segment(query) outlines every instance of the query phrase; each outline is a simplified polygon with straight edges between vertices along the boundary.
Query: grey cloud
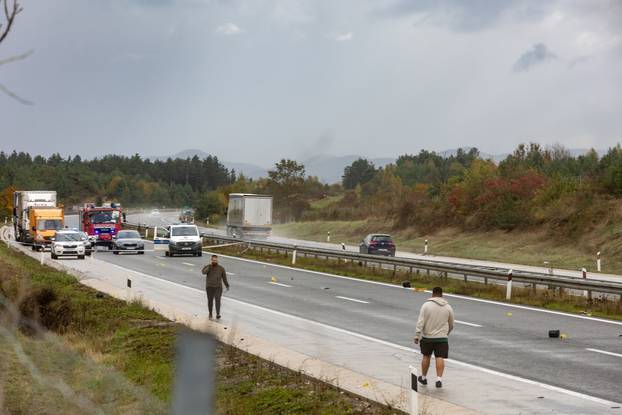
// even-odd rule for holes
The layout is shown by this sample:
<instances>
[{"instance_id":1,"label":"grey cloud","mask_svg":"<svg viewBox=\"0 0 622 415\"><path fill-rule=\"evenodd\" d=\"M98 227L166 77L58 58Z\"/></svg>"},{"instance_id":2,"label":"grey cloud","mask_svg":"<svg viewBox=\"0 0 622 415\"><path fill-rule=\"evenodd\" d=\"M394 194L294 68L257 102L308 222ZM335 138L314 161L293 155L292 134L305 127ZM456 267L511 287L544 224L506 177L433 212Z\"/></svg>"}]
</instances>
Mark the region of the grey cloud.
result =
<instances>
[{"instance_id":1,"label":"grey cloud","mask_svg":"<svg viewBox=\"0 0 622 415\"><path fill-rule=\"evenodd\" d=\"M528 0L524 1L510 0L503 1L493 0L473 0L469 1L455 0L423 0L419 1L409 0L395 0L390 5L376 10L377 15L388 17L400 17L415 14L423 14L428 21L447 26L454 31L468 32L482 30L493 26L506 15L512 15L515 19L524 20L531 20L542 17L550 2L546 0Z\"/></svg>"},{"instance_id":2,"label":"grey cloud","mask_svg":"<svg viewBox=\"0 0 622 415\"><path fill-rule=\"evenodd\" d=\"M546 45L542 43L538 43L533 45L531 49L522 54L512 67L515 72L520 72L529 70L532 66L544 63L547 61L552 60L557 58L546 46Z\"/></svg>"}]
</instances>

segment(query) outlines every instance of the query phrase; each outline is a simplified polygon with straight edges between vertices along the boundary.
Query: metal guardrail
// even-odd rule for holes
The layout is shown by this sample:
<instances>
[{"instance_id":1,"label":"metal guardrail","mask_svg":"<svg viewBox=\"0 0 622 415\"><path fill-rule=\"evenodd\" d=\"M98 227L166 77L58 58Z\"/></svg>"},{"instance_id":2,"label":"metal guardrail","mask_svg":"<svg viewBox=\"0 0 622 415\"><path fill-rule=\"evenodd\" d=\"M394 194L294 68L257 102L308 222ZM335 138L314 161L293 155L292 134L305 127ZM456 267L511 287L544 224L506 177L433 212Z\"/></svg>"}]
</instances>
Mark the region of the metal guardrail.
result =
<instances>
[{"instance_id":1,"label":"metal guardrail","mask_svg":"<svg viewBox=\"0 0 622 415\"><path fill-rule=\"evenodd\" d=\"M464 276L465 280L469 277L483 278L486 283L487 280L510 281L528 284L572 289L585 291L620 295L622 300L622 281L618 282L559 275L555 275L497 267L489 267L410 258L384 256L364 254L342 250L321 248L256 240L248 240L219 235L202 231L201 235L204 239L215 240L217 244L233 242L243 242L251 248L266 249L291 254L295 251L300 256L321 258L320 257L358 262L365 266L374 265L392 267L396 272L399 268L411 272L415 270L423 270L437 272L446 277L450 274ZM137 224L127 224L127 225L145 230L153 227Z\"/></svg>"}]
</instances>

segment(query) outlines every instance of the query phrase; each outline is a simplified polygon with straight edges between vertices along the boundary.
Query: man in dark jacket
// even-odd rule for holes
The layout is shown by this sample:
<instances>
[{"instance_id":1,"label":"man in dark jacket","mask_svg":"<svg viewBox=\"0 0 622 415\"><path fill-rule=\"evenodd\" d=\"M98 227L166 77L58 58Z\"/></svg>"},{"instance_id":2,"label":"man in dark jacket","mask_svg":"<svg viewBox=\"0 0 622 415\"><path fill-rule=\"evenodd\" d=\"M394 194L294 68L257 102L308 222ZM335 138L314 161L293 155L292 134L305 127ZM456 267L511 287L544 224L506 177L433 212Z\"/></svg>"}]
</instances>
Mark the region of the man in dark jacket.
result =
<instances>
[{"instance_id":1,"label":"man in dark jacket","mask_svg":"<svg viewBox=\"0 0 622 415\"><path fill-rule=\"evenodd\" d=\"M221 318L220 310L221 306L221 298L223 290L222 286L224 285L228 292L230 287L227 279L225 269L218 264L218 259L217 255L212 255L211 259L211 263L203 267L202 274L206 275L206 291L208 300L209 318L213 317L212 313L214 300L215 298L217 319Z\"/></svg>"}]
</instances>

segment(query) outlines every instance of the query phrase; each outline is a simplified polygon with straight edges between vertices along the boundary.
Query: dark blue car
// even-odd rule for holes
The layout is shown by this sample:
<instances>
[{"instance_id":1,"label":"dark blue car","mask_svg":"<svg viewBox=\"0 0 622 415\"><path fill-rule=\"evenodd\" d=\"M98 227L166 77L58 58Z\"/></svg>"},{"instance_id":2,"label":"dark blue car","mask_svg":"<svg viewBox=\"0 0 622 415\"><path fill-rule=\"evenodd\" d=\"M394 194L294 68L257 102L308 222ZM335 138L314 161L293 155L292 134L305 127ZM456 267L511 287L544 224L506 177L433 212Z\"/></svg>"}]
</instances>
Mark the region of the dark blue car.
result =
<instances>
[{"instance_id":1,"label":"dark blue car","mask_svg":"<svg viewBox=\"0 0 622 415\"><path fill-rule=\"evenodd\" d=\"M370 234L365 237L361 243L359 247L359 252L365 254L376 255L395 256L396 247L390 235L384 234Z\"/></svg>"}]
</instances>

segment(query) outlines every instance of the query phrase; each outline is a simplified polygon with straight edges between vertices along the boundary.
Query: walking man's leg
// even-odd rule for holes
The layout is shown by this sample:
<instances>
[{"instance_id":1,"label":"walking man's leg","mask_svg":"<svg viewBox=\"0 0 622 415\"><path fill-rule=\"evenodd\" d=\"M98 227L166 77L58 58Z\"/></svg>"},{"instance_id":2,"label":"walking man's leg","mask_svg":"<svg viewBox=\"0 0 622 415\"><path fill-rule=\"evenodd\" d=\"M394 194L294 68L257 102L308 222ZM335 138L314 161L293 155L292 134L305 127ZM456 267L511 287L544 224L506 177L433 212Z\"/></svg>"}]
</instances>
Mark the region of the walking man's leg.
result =
<instances>
[{"instance_id":1,"label":"walking man's leg","mask_svg":"<svg viewBox=\"0 0 622 415\"><path fill-rule=\"evenodd\" d=\"M426 377L430 366L431 356L429 355L423 355L421 364L422 368L422 375L424 378Z\"/></svg>"},{"instance_id":2,"label":"walking man's leg","mask_svg":"<svg viewBox=\"0 0 622 415\"><path fill-rule=\"evenodd\" d=\"M208 287L206 290L207 292L208 302L209 318L212 318L213 315L212 314L214 299L214 290L212 287Z\"/></svg>"},{"instance_id":3,"label":"walking man's leg","mask_svg":"<svg viewBox=\"0 0 622 415\"><path fill-rule=\"evenodd\" d=\"M221 303L222 291L223 293L222 287L215 289L215 293L216 311L217 319L220 319L221 317L220 308L221 310Z\"/></svg>"},{"instance_id":4,"label":"walking man's leg","mask_svg":"<svg viewBox=\"0 0 622 415\"><path fill-rule=\"evenodd\" d=\"M439 357L435 357L435 363L437 376L439 379L442 378L444 371L445 366L444 359L445 358Z\"/></svg>"}]
</instances>

